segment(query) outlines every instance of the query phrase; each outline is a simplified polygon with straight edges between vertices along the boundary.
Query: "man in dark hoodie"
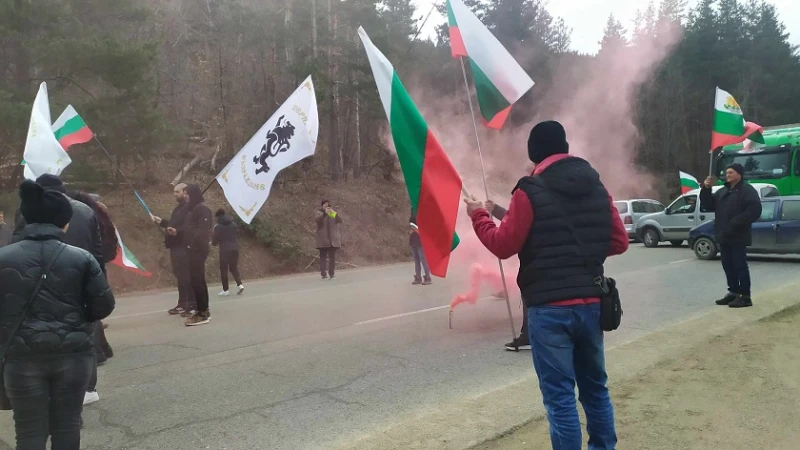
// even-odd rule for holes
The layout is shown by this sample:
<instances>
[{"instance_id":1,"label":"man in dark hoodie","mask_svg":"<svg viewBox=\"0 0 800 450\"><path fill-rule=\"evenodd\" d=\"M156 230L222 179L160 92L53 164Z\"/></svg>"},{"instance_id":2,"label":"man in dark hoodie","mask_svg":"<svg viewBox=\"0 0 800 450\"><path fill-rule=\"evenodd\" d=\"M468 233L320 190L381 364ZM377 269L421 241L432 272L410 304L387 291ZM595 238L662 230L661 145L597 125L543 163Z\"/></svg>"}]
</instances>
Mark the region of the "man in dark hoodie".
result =
<instances>
[{"instance_id":1,"label":"man in dark hoodie","mask_svg":"<svg viewBox=\"0 0 800 450\"><path fill-rule=\"evenodd\" d=\"M164 246L169 249L172 269L178 284L178 301L176 306L167 311L171 315L180 315L187 318L192 316L197 310L193 291L191 287L189 271L189 257L184 238L185 223L189 210L185 192L186 185L181 183L174 186L173 193L177 204L173 211L169 220L165 220L157 216L152 216L153 221L164 230Z\"/></svg>"},{"instance_id":2,"label":"man in dark hoodie","mask_svg":"<svg viewBox=\"0 0 800 450\"><path fill-rule=\"evenodd\" d=\"M212 228L212 212L205 203L201 189L198 185L190 184L185 190L187 196L188 214L186 218L183 241L187 246L189 261L190 284L196 300L197 312L185 321L185 326L195 326L209 323L210 319L209 298L208 288L205 276L205 264L209 253Z\"/></svg>"},{"instance_id":3,"label":"man in dark hoodie","mask_svg":"<svg viewBox=\"0 0 800 450\"><path fill-rule=\"evenodd\" d=\"M564 128L557 121L539 123L532 129L528 142L528 156L536 166L531 176L522 178L514 190L508 211L498 227L480 201L465 200L477 237L492 253L503 259L519 254L520 268L517 280L526 310L533 361L549 422L553 449L576 450L582 449L581 426L575 400L575 384L586 415L590 449L614 449L617 440L604 360L603 333L600 323L600 289L594 281L604 273L603 266L606 257L623 253L628 247L627 233L597 172L583 159L570 156Z\"/></svg>"},{"instance_id":4,"label":"man in dark hoodie","mask_svg":"<svg viewBox=\"0 0 800 450\"><path fill-rule=\"evenodd\" d=\"M238 230L236 225L230 217L226 215L224 209L218 209L215 214L218 223L214 227L212 235L212 245L219 246L219 263L222 286L222 291L218 296L229 296L229 289L228 270L232 274L237 284L237 295L241 295L244 291L244 289L238 269L239 254L238 235Z\"/></svg>"},{"instance_id":5,"label":"man in dark hoodie","mask_svg":"<svg viewBox=\"0 0 800 450\"><path fill-rule=\"evenodd\" d=\"M751 224L759 219L762 211L762 204L758 193L754 187L743 181L743 165L735 163L726 168L726 184L712 195L712 186L716 184L712 176L706 179L700 193L700 200L705 210L715 212L714 230L716 242L719 244L721 261L728 282L728 293L715 303L719 305L727 305L733 308L752 307L751 292L751 284L746 247L752 245Z\"/></svg>"}]
</instances>

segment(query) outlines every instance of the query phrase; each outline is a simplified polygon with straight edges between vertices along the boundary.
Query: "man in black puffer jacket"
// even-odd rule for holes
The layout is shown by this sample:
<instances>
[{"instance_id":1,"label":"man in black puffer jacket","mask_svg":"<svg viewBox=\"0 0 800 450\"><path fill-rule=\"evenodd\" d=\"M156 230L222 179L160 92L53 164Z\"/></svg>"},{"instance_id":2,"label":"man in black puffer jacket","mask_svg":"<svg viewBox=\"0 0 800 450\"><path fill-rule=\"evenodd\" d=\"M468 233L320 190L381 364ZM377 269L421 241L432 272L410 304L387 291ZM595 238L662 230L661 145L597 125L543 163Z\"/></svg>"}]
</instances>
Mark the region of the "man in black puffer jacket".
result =
<instances>
[{"instance_id":1,"label":"man in black puffer jacket","mask_svg":"<svg viewBox=\"0 0 800 450\"><path fill-rule=\"evenodd\" d=\"M238 268L239 255L238 234L237 226L230 217L226 215L224 209L218 209L215 214L218 223L214 227L212 237L212 245L219 246L219 264L222 286L222 292L218 295L223 296L229 296L229 289L228 270L232 274L237 284L237 295L241 295L244 291L244 288Z\"/></svg>"},{"instance_id":2,"label":"man in black puffer jacket","mask_svg":"<svg viewBox=\"0 0 800 450\"><path fill-rule=\"evenodd\" d=\"M714 229L716 242L720 245L721 262L727 279L728 292L723 298L716 301L717 305L727 305L733 308L752 307L751 292L751 283L746 248L752 244L751 224L760 218L762 210L761 200L755 188L742 180L744 169L741 164L735 163L726 168L726 184L712 195L712 187L716 182L711 176L706 179L700 193L700 200L705 210L715 212Z\"/></svg>"},{"instance_id":3,"label":"man in black puffer jacket","mask_svg":"<svg viewBox=\"0 0 800 450\"><path fill-rule=\"evenodd\" d=\"M212 212L205 203L201 189L198 185L190 184L185 189L189 211L185 223L185 228L183 236L183 243L187 245L189 260L190 283L197 305L197 312L185 321L185 326L195 326L209 323L210 319L209 298L208 288L205 276L205 264L209 254L212 226Z\"/></svg>"},{"instance_id":4,"label":"man in black puffer jacket","mask_svg":"<svg viewBox=\"0 0 800 450\"><path fill-rule=\"evenodd\" d=\"M49 435L54 449L80 449L80 428L82 405L95 361L93 342L94 322L108 316L114 309L115 301L102 270L94 257L86 251L63 243L73 212L67 197L58 192L47 190L32 181L26 181L20 186L21 213L28 224L19 234L20 241L0 249L0 344L5 355L4 385L14 413L18 449L44 449ZM31 297L40 282L38 293Z\"/></svg>"}]
</instances>

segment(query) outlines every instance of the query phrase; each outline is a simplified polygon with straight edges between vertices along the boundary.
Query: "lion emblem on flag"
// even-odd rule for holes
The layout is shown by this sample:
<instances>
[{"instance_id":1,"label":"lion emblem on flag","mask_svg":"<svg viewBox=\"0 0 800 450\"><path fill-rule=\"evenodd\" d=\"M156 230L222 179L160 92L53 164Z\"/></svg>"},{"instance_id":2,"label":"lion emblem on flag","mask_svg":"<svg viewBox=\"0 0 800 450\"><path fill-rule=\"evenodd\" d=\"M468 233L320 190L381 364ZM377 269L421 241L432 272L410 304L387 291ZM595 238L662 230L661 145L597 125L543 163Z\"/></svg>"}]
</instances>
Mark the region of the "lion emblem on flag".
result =
<instances>
[{"instance_id":1,"label":"lion emblem on flag","mask_svg":"<svg viewBox=\"0 0 800 450\"><path fill-rule=\"evenodd\" d=\"M259 154L253 158L253 162L260 167L256 167L255 174L268 173L270 168L267 162L268 158L277 156L278 154L286 151L291 148L291 139L294 135L295 128L289 120L284 121L285 116L281 115L277 121L276 125L267 135L267 141L262 147Z\"/></svg>"}]
</instances>

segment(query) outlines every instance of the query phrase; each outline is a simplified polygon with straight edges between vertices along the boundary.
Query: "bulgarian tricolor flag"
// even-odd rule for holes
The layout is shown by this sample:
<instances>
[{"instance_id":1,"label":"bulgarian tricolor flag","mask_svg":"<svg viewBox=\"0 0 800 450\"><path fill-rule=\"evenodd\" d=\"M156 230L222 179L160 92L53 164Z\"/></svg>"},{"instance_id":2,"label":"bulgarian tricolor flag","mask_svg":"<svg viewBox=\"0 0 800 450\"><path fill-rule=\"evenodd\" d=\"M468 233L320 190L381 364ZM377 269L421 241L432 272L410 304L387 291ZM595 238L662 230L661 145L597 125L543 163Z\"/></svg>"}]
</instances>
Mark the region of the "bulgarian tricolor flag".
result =
<instances>
[{"instance_id":1,"label":"bulgarian tricolor flag","mask_svg":"<svg viewBox=\"0 0 800 450\"><path fill-rule=\"evenodd\" d=\"M374 45L361 26L357 31L364 45L384 109L387 115L393 140L405 180L413 211L416 215L422 245L433 275L445 278L451 252L458 244L460 238L454 233L462 188L462 181L443 149L431 131L395 72L391 63Z\"/></svg>"},{"instance_id":2,"label":"bulgarian tricolor flag","mask_svg":"<svg viewBox=\"0 0 800 450\"><path fill-rule=\"evenodd\" d=\"M110 263L122 268L146 277L151 277L152 273L146 270L133 254L124 244L119 234L115 227L115 231L118 242L117 254L115 259Z\"/></svg>"},{"instance_id":3,"label":"bulgarian tricolor flag","mask_svg":"<svg viewBox=\"0 0 800 450\"><path fill-rule=\"evenodd\" d=\"M697 179L691 175L681 171L679 171L680 184L681 188L681 194L685 194L689 191L700 188L699 183Z\"/></svg>"},{"instance_id":4,"label":"bulgarian tricolor flag","mask_svg":"<svg viewBox=\"0 0 800 450\"><path fill-rule=\"evenodd\" d=\"M77 144L85 143L89 141L94 137L93 133L71 105L68 105L64 111L51 127L57 139L66 151L71 146Z\"/></svg>"},{"instance_id":5,"label":"bulgarian tricolor flag","mask_svg":"<svg viewBox=\"0 0 800 450\"><path fill-rule=\"evenodd\" d=\"M754 123L745 121L742 112L741 107L731 94L717 87L716 92L712 134L711 149L712 152L719 147L740 143L748 139L755 142L764 144L763 131L763 127Z\"/></svg>"},{"instance_id":6,"label":"bulgarian tricolor flag","mask_svg":"<svg viewBox=\"0 0 800 450\"><path fill-rule=\"evenodd\" d=\"M470 64L481 114L485 125L490 128L501 129L510 113L512 105L518 100L533 86L534 82L490 31L469 9L461 0L447 0L447 9L451 50L454 58L466 57Z\"/></svg>"}]
</instances>

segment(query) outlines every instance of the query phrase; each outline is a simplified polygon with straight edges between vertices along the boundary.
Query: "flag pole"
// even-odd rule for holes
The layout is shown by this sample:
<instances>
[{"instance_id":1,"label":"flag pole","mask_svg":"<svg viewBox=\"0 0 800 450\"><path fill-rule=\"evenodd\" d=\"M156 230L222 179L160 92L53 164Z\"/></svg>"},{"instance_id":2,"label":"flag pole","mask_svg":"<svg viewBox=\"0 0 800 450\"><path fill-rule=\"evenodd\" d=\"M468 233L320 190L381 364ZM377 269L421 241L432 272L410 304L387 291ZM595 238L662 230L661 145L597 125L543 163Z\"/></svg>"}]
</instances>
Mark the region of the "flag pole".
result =
<instances>
[{"instance_id":1,"label":"flag pole","mask_svg":"<svg viewBox=\"0 0 800 450\"><path fill-rule=\"evenodd\" d=\"M484 187L487 201L489 197L489 193L485 167L482 152L472 99L464 63L464 56L459 57L463 77L473 125L480 162ZM498 263L504 291L508 314L512 335L512 342L516 343L516 330L510 305L510 298L506 281L502 260L498 257ZM515 351L519 351L517 346Z\"/></svg>"},{"instance_id":2,"label":"flag pole","mask_svg":"<svg viewBox=\"0 0 800 450\"><path fill-rule=\"evenodd\" d=\"M212 180L205 188L201 193L201 195L204 195L216 181L216 177L215 176Z\"/></svg>"},{"instance_id":3,"label":"flag pole","mask_svg":"<svg viewBox=\"0 0 800 450\"><path fill-rule=\"evenodd\" d=\"M133 188L133 184L124 173L119 166L119 163L112 157L107 149L103 145L99 140L93 132L92 134L95 141L100 147L115 167L117 171L123 178ZM152 213L136 189L134 187L133 191L139 202L150 216L152 217Z\"/></svg>"}]
</instances>

